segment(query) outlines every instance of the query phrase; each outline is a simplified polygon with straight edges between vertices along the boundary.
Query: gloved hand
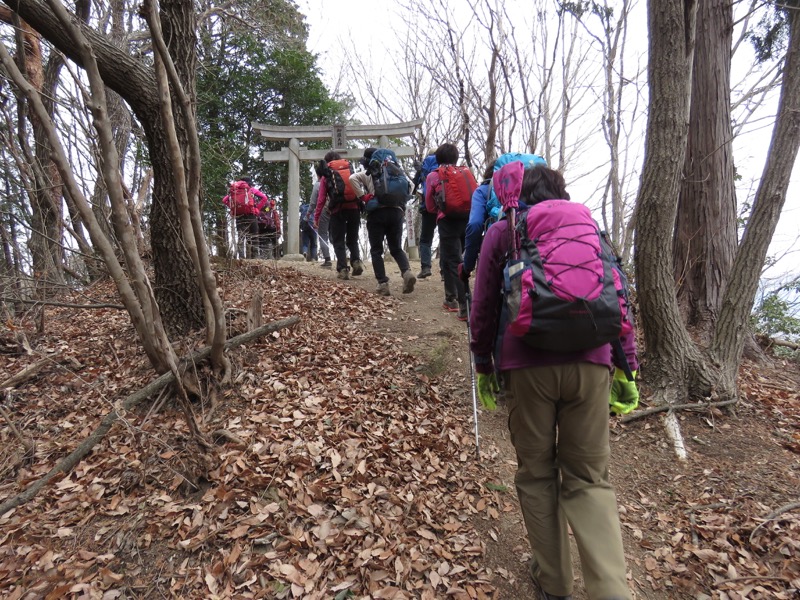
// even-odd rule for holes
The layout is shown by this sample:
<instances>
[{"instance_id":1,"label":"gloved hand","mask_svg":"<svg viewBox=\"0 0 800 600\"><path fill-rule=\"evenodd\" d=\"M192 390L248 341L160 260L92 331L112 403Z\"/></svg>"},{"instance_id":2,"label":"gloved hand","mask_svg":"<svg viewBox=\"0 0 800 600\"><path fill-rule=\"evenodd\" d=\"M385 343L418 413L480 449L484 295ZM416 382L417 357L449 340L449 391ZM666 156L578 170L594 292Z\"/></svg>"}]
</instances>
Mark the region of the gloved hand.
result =
<instances>
[{"instance_id":1,"label":"gloved hand","mask_svg":"<svg viewBox=\"0 0 800 600\"><path fill-rule=\"evenodd\" d=\"M637 371L633 371L634 381L629 381L623 370L616 368L613 377L609 400L610 410L613 414L620 415L624 415L629 413L638 407L639 399L639 394L635 379Z\"/></svg>"},{"instance_id":2,"label":"gloved hand","mask_svg":"<svg viewBox=\"0 0 800 600\"><path fill-rule=\"evenodd\" d=\"M487 374L477 373L477 395L480 402L483 407L489 410L496 410L496 395L499 391L499 387L495 373Z\"/></svg>"},{"instance_id":3,"label":"gloved hand","mask_svg":"<svg viewBox=\"0 0 800 600\"><path fill-rule=\"evenodd\" d=\"M458 264L458 277L465 285L468 284L471 272L464 270L464 262Z\"/></svg>"},{"instance_id":4,"label":"gloved hand","mask_svg":"<svg viewBox=\"0 0 800 600\"><path fill-rule=\"evenodd\" d=\"M365 204L369 202L370 200L374 198L374 194L370 193L366 193L361 197L361 201L365 202L363 203Z\"/></svg>"}]
</instances>

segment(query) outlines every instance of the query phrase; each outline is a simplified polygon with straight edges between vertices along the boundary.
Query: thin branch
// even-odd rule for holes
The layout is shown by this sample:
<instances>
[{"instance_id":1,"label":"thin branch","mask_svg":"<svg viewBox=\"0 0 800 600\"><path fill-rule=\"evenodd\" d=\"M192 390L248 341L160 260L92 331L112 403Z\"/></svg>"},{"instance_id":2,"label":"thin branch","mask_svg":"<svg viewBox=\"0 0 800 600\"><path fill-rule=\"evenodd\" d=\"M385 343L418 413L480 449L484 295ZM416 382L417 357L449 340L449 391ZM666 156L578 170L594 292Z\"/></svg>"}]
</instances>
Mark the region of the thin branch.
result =
<instances>
[{"instance_id":1,"label":"thin branch","mask_svg":"<svg viewBox=\"0 0 800 600\"><path fill-rule=\"evenodd\" d=\"M715 407L720 407L734 404L739 401L736 399L722 401L709 403L695 403L659 406L650 408L634 413L625 416L620 419L620 423L625 423L639 419L659 412L685 410L702 410Z\"/></svg>"},{"instance_id":2,"label":"thin branch","mask_svg":"<svg viewBox=\"0 0 800 600\"><path fill-rule=\"evenodd\" d=\"M788 512L798 508L800 508L800 502L793 502L782 507L771 513L764 518L765 520L754 528L749 537L749 542L752 543L755 533L769 522L773 520L777 517L786 512Z\"/></svg>"}]
</instances>

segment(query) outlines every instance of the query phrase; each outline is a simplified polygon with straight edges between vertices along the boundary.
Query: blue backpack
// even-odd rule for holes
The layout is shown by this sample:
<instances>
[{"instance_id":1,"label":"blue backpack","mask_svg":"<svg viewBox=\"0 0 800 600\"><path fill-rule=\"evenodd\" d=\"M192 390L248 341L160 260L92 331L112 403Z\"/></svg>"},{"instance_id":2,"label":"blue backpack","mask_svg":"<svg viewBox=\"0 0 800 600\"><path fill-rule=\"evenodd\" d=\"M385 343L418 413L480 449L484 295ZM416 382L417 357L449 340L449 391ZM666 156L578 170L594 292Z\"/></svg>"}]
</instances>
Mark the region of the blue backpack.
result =
<instances>
[{"instance_id":1,"label":"blue backpack","mask_svg":"<svg viewBox=\"0 0 800 600\"><path fill-rule=\"evenodd\" d=\"M496 172L509 163L516 161L522 162L525 170L536 166L547 166L545 159L538 155L534 154L510 153L506 153L497 158L494 167L494 172ZM490 182L489 193L489 198L486 204L486 210L488 218L488 225L498 220L503 210L500 201L494 191L492 184Z\"/></svg>"},{"instance_id":2,"label":"blue backpack","mask_svg":"<svg viewBox=\"0 0 800 600\"><path fill-rule=\"evenodd\" d=\"M381 207L404 207L410 197L410 183L405 173L398 163L396 155L392 150L380 148L373 153L368 164L368 170L373 179L375 191L375 198Z\"/></svg>"},{"instance_id":3,"label":"blue backpack","mask_svg":"<svg viewBox=\"0 0 800 600\"><path fill-rule=\"evenodd\" d=\"M418 183L420 191L424 199L426 181L427 177L430 173L438 168L438 164L435 155L428 155L423 161L418 174Z\"/></svg>"}]
</instances>

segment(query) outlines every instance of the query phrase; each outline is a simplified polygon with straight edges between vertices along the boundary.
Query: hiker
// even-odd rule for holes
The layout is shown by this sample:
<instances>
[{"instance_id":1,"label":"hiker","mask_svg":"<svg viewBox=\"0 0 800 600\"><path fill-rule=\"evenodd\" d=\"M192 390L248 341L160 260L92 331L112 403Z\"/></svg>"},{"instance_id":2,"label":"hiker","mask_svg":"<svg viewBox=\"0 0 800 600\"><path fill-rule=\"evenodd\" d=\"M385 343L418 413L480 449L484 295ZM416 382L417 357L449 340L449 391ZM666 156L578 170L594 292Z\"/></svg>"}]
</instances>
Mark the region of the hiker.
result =
<instances>
[{"instance_id":1,"label":"hiker","mask_svg":"<svg viewBox=\"0 0 800 600\"><path fill-rule=\"evenodd\" d=\"M458 277L458 266L462 261L464 238L470 210L471 198L478 185L469 168L456 166L459 156L458 148L454 144L444 143L435 150L435 157L439 166L428 175L426 182L425 202L426 210L437 214L437 227L439 235L440 263L444 280L445 301L442 308L449 311L458 310L458 320L467 321L467 312L464 282Z\"/></svg>"},{"instance_id":2,"label":"hiker","mask_svg":"<svg viewBox=\"0 0 800 600\"><path fill-rule=\"evenodd\" d=\"M373 271L378 284L376 292L380 295L387 296L391 295L388 276L386 274L384 260L384 240L386 240L391 255L399 267L403 281L402 293L406 294L411 293L415 286L416 278L411 270L408 258L402 247L405 204L409 196L409 182L400 168L391 150L370 148L366 148L360 163L365 169L353 174L350 180L357 197L363 205L366 212L366 223ZM399 173L394 180L400 187L399 196L395 196L388 190L384 196L379 188L376 194L376 178L383 180L392 177L385 177L383 171L389 167L384 161L392 162L392 157ZM383 156L388 158L378 159Z\"/></svg>"},{"instance_id":3,"label":"hiker","mask_svg":"<svg viewBox=\"0 0 800 600\"><path fill-rule=\"evenodd\" d=\"M299 216L300 228L301 251L307 262L313 261L317 262L317 237L309 220L310 203L304 203L300 205Z\"/></svg>"},{"instance_id":4,"label":"hiker","mask_svg":"<svg viewBox=\"0 0 800 600\"><path fill-rule=\"evenodd\" d=\"M334 151L328 151L319 167L322 174L314 218L315 229L319 230L320 217L326 205L330 211L330 236L337 261L337 278L348 280L351 266L353 277L363 274L364 266L360 258L359 239L359 231L361 220L359 205L350 183L351 169L349 162ZM350 268L347 263L347 249L350 253Z\"/></svg>"},{"instance_id":5,"label":"hiker","mask_svg":"<svg viewBox=\"0 0 800 600\"><path fill-rule=\"evenodd\" d=\"M469 277L475 267L487 220L486 205L489 195L492 177L494 170L495 161L491 161L486 167L481 184L477 187L472 197L471 207L465 234L463 261L459 268L459 278L467 285Z\"/></svg>"},{"instance_id":6,"label":"hiker","mask_svg":"<svg viewBox=\"0 0 800 600\"><path fill-rule=\"evenodd\" d=\"M258 232L257 243L258 255L260 258L271 259L275 259L279 258L279 240L281 233L281 218L276 206L276 202L268 198L267 202L262 207L257 214Z\"/></svg>"},{"instance_id":7,"label":"hiker","mask_svg":"<svg viewBox=\"0 0 800 600\"><path fill-rule=\"evenodd\" d=\"M423 279L432 275L432 245L436 224L437 216L435 212L427 212L425 204L426 179L428 174L438 167L434 153L430 153L423 161L417 170L412 181L415 187L415 193L418 188L421 195L419 210L421 217L421 224L419 240L419 249L421 269L416 278Z\"/></svg>"},{"instance_id":8,"label":"hiker","mask_svg":"<svg viewBox=\"0 0 800 600\"><path fill-rule=\"evenodd\" d=\"M229 208L231 215L235 218L238 242L237 247L237 254L242 258L255 258L258 253L257 239L258 233L258 214L262 208L269 200L265 194L253 186L250 176L242 176L230 186L228 194L222 200L223 204Z\"/></svg>"},{"instance_id":9,"label":"hiker","mask_svg":"<svg viewBox=\"0 0 800 600\"><path fill-rule=\"evenodd\" d=\"M576 263L584 260L583 253L590 253L603 270L602 258L583 232L569 239L573 222L560 219L558 227L543 219L559 219L555 214L569 199L561 173L542 166L523 171L522 165L514 162L495 174L494 184L502 201L507 196L500 187L516 188L509 191L530 207L549 199L560 205L534 214L535 207L519 215L520 225L510 232L510 219L499 220L486 231L478 264L470 315L471 345L477 376L477 394L485 408L493 408L498 373L506 397L510 435L518 458L515 483L532 552L531 575L543 599L571 599L573 576L568 527L572 530L579 552L585 584L590 599L630 600L615 493L608 479L609 454L609 404L626 412L638 405L636 382L619 375L623 367L638 368L632 325L611 330L613 341L596 346L595 314L582 319L566 311L545 340L572 344L577 335L570 330L579 322L588 326L581 330L583 350L557 351L534 346L532 341L519 335L504 286L507 262L514 253L511 236L520 239L520 228L528 228L520 245L536 243L539 250L546 242L563 253L568 246ZM555 262L561 270L553 277L572 286L598 286L598 272L576 265L565 275L563 255ZM571 307L573 303L562 300L557 291L548 292L554 301ZM534 243L528 233L533 226L544 232ZM603 289L616 283L610 275L599 280ZM618 301L615 289L605 299L610 307ZM598 241L599 231L584 206L586 213ZM553 267L543 258L538 260L544 270ZM529 323L539 323L534 314L526 313ZM619 353L612 352L612 342L622 348Z\"/></svg>"},{"instance_id":10,"label":"hiker","mask_svg":"<svg viewBox=\"0 0 800 600\"><path fill-rule=\"evenodd\" d=\"M459 276L463 281L467 282L476 264L484 233L487 228L501 217L499 202L491 187L493 173L507 164L516 160L521 161L526 169L538 165L547 166L546 160L535 154L507 153L489 163L483 175L483 181L473 195L469 218L465 234L463 261L463 266L459 266ZM524 202L519 208L525 209Z\"/></svg>"},{"instance_id":11,"label":"hiker","mask_svg":"<svg viewBox=\"0 0 800 600\"><path fill-rule=\"evenodd\" d=\"M308 216L308 224L318 239L323 259L322 268L332 269L331 254L331 249L329 237L330 212L326 204L322 211L319 219L318 228L314 223L314 218L318 201L320 181L324 173L319 168L319 164L315 164L315 169L318 179L313 185L310 200L310 206Z\"/></svg>"}]
</instances>

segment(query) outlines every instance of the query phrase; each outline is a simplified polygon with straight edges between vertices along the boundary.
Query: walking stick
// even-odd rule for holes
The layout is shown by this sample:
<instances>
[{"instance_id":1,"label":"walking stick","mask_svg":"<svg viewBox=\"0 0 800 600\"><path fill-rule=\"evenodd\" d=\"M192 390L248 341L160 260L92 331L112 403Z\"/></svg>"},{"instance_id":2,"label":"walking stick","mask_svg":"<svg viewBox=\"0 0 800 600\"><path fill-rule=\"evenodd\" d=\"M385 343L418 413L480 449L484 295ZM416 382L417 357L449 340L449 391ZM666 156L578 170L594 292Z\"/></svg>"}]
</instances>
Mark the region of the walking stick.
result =
<instances>
[{"instance_id":1,"label":"walking stick","mask_svg":"<svg viewBox=\"0 0 800 600\"><path fill-rule=\"evenodd\" d=\"M317 229L315 229L309 222L308 224L309 226L316 235L319 240L322 244L325 244L326 248L328 248L329 254L332 250L332 249L329 243L324 240L319 233Z\"/></svg>"},{"instance_id":2,"label":"walking stick","mask_svg":"<svg viewBox=\"0 0 800 600\"><path fill-rule=\"evenodd\" d=\"M471 296L468 283L465 283L465 296L467 311L467 328L468 338L469 358L473 411L476 451L476 458L480 460L478 415L477 406L476 379L473 356L471 345L472 340L470 323L471 305Z\"/></svg>"}]
</instances>

